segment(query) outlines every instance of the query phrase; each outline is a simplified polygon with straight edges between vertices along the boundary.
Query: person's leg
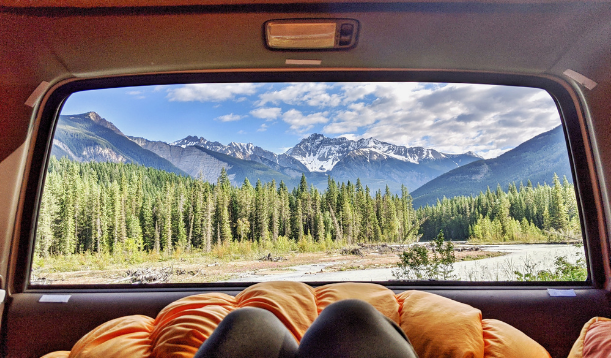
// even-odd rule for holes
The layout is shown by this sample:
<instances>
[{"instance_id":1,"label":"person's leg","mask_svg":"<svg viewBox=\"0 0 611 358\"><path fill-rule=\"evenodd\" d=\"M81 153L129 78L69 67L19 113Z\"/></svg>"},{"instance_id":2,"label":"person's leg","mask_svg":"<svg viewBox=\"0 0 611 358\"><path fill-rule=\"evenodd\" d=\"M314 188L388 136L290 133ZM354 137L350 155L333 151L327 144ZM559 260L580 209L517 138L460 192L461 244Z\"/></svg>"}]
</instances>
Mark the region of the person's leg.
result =
<instances>
[{"instance_id":1,"label":"person's leg","mask_svg":"<svg viewBox=\"0 0 611 358\"><path fill-rule=\"evenodd\" d=\"M416 354L404 333L396 324L384 316L368 303L358 300L343 300L330 305L324 309L302 338L297 356L301 358L345 357L356 358L418 358Z\"/></svg>"},{"instance_id":2,"label":"person's leg","mask_svg":"<svg viewBox=\"0 0 611 358\"><path fill-rule=\"evenodd\" d=\"M227 315L207 340L201 346L193 358L213 358L236 357L263 358L294 358L298 348L297 342L288 330L273 313L263 309L247 307L236 310Z\"/></svg>"}]
</instances>

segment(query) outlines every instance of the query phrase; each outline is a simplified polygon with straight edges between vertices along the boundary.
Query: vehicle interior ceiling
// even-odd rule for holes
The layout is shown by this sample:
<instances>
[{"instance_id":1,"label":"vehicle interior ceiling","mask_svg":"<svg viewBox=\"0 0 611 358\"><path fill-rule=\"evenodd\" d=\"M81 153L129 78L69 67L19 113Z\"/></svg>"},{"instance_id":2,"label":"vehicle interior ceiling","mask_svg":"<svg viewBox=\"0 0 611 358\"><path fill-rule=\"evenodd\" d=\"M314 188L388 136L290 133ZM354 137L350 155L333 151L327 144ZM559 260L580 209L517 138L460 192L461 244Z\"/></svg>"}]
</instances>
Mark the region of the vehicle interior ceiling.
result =
<instances>
[{"instance_id":1,"label":"vehicle interior ceiling","mask_svg":"<svg viewBox=\"0 0 611 358\"><path fill-rule=\"evenodd\" d=\"M0 224L0 274L6 294L1 333L6 356L39 356L55 350L68 350L85 333L109 319L131 314L155 315L169 302L191 294L212 290L235 294L244 288L235 284L212 287L116 289L54 290L73 294L68 304L49 307L37 303L42 291L27 288L28 253L31 249L31 203L26 202L38 188L27 179L42 166L38 137L45 115L42 110L54 88L72 81L98 78L100 87L113 86L113 78L122 83L171 83L180 75L225 74L236 81L249 81L253 78L308 80L310 75L332 80L385 77L389 71L404 73L408 80L507 83L525 78L550 80L567 89L578 112L578 132L586 146L586 155L572 160L588 163L589 172L582 175L592 189L582 207L587 214L587 246L589 254L591 285L576 287L577 297L551 300L544 286L441 286L417 287L479 308L485 318L496 318L515 326L544 346L554 358L566 356L585 322L593 316L609 316L609 291L611 287L608 230L611 225L611 205L608 185L611 173L611 2L496 0L478 2L462 1L382 1L300 0L281 3L265 0L253 4L242 0L200 2L189 0L159 1L24 1L4 0L0 4ZM271 51L263 44L262 26L268 19L343 18L359 20L360 30L356 47L343 51ZM598 83L590 90L564 74L568 68ZM33 107L24 104L42 82L50 83ZM286 59L322 60L320 65L286 65ZM411 287L393 286L397 293Z\"/></svg>"}]
</instances>

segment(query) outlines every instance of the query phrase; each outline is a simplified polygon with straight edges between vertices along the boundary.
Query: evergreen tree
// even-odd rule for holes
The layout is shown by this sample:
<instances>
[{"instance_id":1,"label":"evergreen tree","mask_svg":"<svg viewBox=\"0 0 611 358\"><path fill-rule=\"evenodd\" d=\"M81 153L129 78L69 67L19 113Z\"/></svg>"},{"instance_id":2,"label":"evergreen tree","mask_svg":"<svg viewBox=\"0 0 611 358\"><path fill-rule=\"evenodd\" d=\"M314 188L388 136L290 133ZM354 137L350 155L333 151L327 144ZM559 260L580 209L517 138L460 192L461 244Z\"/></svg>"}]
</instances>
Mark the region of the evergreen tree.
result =
<instances>
[{"instance_id":1,"label":"evergreen tree","mask_svg":"<svg viewBox=\"0 0 611 358\"><path fill-rule=\"evenodd\" d=\"M297 241L302 241L304 234L303 227L302 214L302 210L301 199L297 198L294 205L294 210L291 211L292 214L291 219L291 227L293 231L292 234L292 238Z\"/></svg>"},{"instance_id":2,"label":"evergreen tree","mask_svg":"<svg viewBox=\"0 0 611 358\"><path fill-rule=\"evenodd\" d=\"M268 228L269 223L268 220L268 209L266 201L266 193L260 180L258 180L255 187L255 211L256 219L255 224L256 232L255 236L256 240L264 240L269 237Z\"/></svg>"},{"instance_id":3,"label":"evergreen tree","mask_svg":"<svg viewBox=\"0 0 611 358\"><path fill-rule=\"evenodd\" d=\"M292 231L291 228L291 212L289 195L288 190L286 186L283 181L281 181L278 189L279 225L279 234L286 237L290 236Z\"/></svg>"},{"instance_id":4,"label":"evergreen tree","mask_svg":"<svg viewBox=\"0 0 611 358\"><path fill-rule=\"evenodd\" d=\"M550 224L552 228L559 230L566 230L568 227L568 214L567 209L565 205L565 196L564 189L560 183L558 176L554 172L553 183L553 188L551 200L550 217Z\"/></svg>"},{"instance_id":5,"label":"evergreen tree","mask_svg":"<svg viewBox=\"0 0 611 358\"><path fill-rule=\"evenodd\" d=\"M363 242L434 240L442 230L447 239L493 241L513 240L546 241L558 236L557 231L568 237L579 237L579 213L573 185L564 177L562 182L554 175L552 187L546 184L509 185L505 193L499 185L494 192L489 189L475 197L465 196L440 199L436 205L414 210L407 187L402 187L400 196L391 193L389 187L372 195L368 187L363 188L361 181L337 183L329 176L326 191L320 192L314 185L309 188L304 174L298 186L290 192L283 181L277 188L274 181L264 184L259 180L255 189L246 178L240 188L232 186L227 171L223 168L216 184L131 164L99 163L79 163L52 157L40 206L35 253L40 256L65 255L81 252L113 252L120 247L171 254L177 244L184 249L199 249L210 253L213 244L226 244L233 240L257 240L285 236L298 241L306 238L321 241L328 237L350 243Z\"/></svg>"},{"instance_id":6,"label":"evergreen tree","mask_svg":"<svg viewBox=\"0 0 611 358\"><path fill-rule=\"evenodd\" d=\"M163 217L164 222L163 226L162 237L162 241L164 245L164 250L166 254L170 254L173 250L172 239L172 217L173 191L173 186L166 185L166 192L164 204Z\"/></svg>"}]
</instances>

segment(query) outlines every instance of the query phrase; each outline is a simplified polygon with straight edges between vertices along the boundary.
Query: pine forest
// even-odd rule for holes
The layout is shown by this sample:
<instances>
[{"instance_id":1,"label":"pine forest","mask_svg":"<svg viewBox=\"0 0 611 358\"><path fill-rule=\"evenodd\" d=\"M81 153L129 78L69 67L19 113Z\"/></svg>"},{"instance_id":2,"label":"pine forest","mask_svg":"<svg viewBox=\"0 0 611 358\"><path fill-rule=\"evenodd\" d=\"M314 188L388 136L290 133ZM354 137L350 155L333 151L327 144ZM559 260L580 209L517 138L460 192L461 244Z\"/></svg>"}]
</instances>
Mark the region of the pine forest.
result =
<instances>
[{"instance_id":1,"label":"pine forest","mask_svg":"<svg viewBox=\"0 0 611 358\"><path fill-rule=\"evenodd\" d=\"M239 186L232 186L224 169L216 184L138 165L94 162L82 163L51 157L38 219L36 253L38 257L60 256L79 253L114 252L119 248L163 254L190 251L210 252L216 247L237 242L264 244L278 241L311 242L331 241L349 245L360 243L404 243L433 240L442 230L446 239L476 242L543 242L581 239L579 219L573 185L555 176L550 178L552 185L525 183L512 184L507 188L489 189L474 197L463 196L439 200L436 205L415 209L407 189L403 186L401 195L395 195L388 190L372 192L358 180L339 184L330 177L324 192L308 185L304 175L298 188L290 189L282 182L252 183L247 179Z\"/></svg>"}]
</instances>

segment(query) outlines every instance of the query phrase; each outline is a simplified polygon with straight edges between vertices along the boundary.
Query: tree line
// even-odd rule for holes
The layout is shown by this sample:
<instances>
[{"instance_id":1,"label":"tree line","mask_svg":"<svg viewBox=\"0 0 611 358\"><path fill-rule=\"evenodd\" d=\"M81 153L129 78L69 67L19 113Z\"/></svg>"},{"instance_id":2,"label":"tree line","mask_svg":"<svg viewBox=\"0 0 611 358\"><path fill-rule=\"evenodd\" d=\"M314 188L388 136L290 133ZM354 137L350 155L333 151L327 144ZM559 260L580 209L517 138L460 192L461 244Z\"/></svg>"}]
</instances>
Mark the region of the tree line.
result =
<instances>
[{"instance_id":1,"label":"tree line","mask_svg":"<svg viewBox=\"0 0 611 358\"><path fill-rule=\"evenodd\" d=\"M402 242L415 240L418 234L418 222L407 189L403 187L402 196L394 195L389 191L372 193L357 179L356 183L338 183L329 177L327 189L323 192L308 184L304 175L298 187L291 190L283 183L257 181L254 187L247 178L240 187L232 186L227 172L223 169L216 184L147 167L130 164L89 162L83 163L51 157L39 212L36 251L41 256L106 251L110 252L127 244L141 250L170 253L178 247L182 250L199 249L209 252L214 245L224 245L232 241L273 242L281 236L294 240L341 240L349 244L360 242Z\"/></svg>"},{"instance_id":2,"label":"tree line","mask_svg":"<svg viewBox=\"0 0 611 358\"><path fill-rule=\"evenodd\" d=\"M499 184L495 191L488 189L477 196L460 196L449 199L445 197L434 205L419 209L416 214L423 222L420 228L420 232L426 240L433 240L442 230L447 240L467 240L483 242L571 240L581 240L581 234L577 203L573 185L564 176L562 184L555 173L550 186L546 183L533 186L529 179L526 185L511 183L505 193Z\"/></svg>"},{"instance_id":3,"label":"tree line","mask_svg":"<svg viewBox=\"0 0 611 358\"><path fill-rule=\"evenodd\" d=\"M545 236L545 230L567 230L579 226L573 187L565 179L564 186L554 177L554 185L521 186L510 185L507 194L499 186L495 192L489 190L476 197L457 197L438 201L437 205L414 210L407 188L403 186L399 196L389 190L372 192L357 179L355 183L338 183L329 176L326 190L322 191L308 184L304 175L298 187L290 189L283 183L257 181L254 187L246 178L241 186L233 186L225 169L214 184L197 179L133 164L88 162L82 163L51 157L39 211L36 246L36 253L42 257L89 252L111 252L127 246L132 250L170 254L177 249L210 252L214 245L226 245L234 241L275 242L280 236L292 240L335 240L350 244L372 242L409 242L434 239L442 230L449 240L484 239L489 234L499 241L517 239L520 235Z\"/></svg>"}]
</instances>

